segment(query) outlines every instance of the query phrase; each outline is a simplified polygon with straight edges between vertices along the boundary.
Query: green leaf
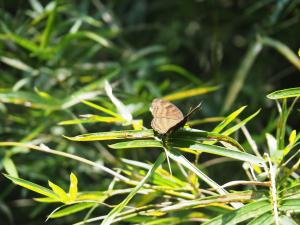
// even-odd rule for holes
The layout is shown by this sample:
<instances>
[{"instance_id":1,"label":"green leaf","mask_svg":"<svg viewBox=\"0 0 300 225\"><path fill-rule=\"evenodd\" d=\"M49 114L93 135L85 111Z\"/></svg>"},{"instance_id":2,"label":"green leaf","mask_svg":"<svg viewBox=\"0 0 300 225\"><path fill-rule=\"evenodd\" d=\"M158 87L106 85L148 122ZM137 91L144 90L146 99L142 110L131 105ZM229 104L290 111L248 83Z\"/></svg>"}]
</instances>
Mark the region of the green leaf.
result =
<instances>
[{"instance_id":1,"label":"green leaf","mask_svg":"<svg viewBox=\"0 0 300 225\"><path fill-rule=\"evenodd\" d=\"M1 101L8 103L19 104L29 107L36 108L40 108L49 110L49 109L53 110L60 109L61 105L61 101L53 98L45 98L33 93L21 91L17 91L15 92L0 92L0 97Z\"/></svg>"},{"instance_id":2,"label":"green leaf","mask_svg":"<svg viewBox=\"0 0 300 225\"><path fill-rule=\"evenodd\" d=\"M81 102L93 108L103 112L112 116L120 119L124 121L124 119L123 118L119 116L120 115L108 109L103 107L91 102L84 100L81 101Z\"/></svg>"},{"instance_id":3,"label":"green leaf","mask_svg":"<svg viewBox=\"0 0 300 225\"><path fill-rule=\"evenodd\" d=\"M68 206L65 207L65 208L55 211L53 214L49 215L49 218L58 218L73 214L86 209L89 208L93 207L93 206L98 203L90 202L79 202L81 203L76 203L72 205Z\"/></svg>"},{"instance_id":4,"label":"green leaf","mask_svg":"<svg viewBox=\"0 0 300 225\"><path fill-rule=\"evenodd\" d=\"M79 34L92 40L93 40L99 44L105 47L110 48L112 47L112 43L107 39L103 37L96 33L88 31L84 31L82 32L77 32L77 36Z\"/></svg>"},{"instance_id":5,"label":"green leaf","mask_svg":"<svg viewBox=\"0 0 300 225\"><path fill-rule=\"evenodd\" d=\"M280 211L291 211L300 212L300 199L287 199L283 201L280 208Z\"/></svg>"},{"instance_id":6,"label":"green leaf","mask_svg":"<svg viewBox=\"0 0 300 225\"><path fill-rule=\"evenodd\" d=\"M94 115L84 115L88 117L86 118L80 119L68 120L60 122L59 125L72 125L76 124L93 123L97 122L114 123L119 123L124 122L124 119L121 119L113 117L105 117Z\"/></svg>"},{"instance_id":7,"label":"green leaf","mask_svg":"<svg viewBox=\"0 0 300 225\"><path fill-rule=\"evenodd\" d=\"M58 200L58 195L56 194L52 191L51 190L34 183L27 181L23 179L10 176L11 175L4 174L4 176L11 180L14 183L18 185L33 191L40 194L48 197L52 199Z\"/></svg>"},{"instance_id":8,"label":"green leaf","mask_svg":"<svg viewBox=\"0 0 300 225\"><path fill-rule=\"evenodd\" d=\"M171 151L167 151L167 155L176 162L182 165L188 169L193 172L201 179L205 182L211 187L215 189L221 194L227 194L227 191L224 189L211 179L204 173L195 166L182 155L175 151L169 152Z\"/></svg>"},{"instance_id":9,"label":"green leaf","mask_svg":"<svg viewBox=\"0 0 300 225\"><path fill-rule=\"evenodd\" d=\"M222 225L226 224L227 225L231 225L239 223L247 220L251 218L258 217L267 212L270 212L272 209L270 204L268 200L260 200L262 201L257 201L246 205L238 209L228 213L221 215L218 216L214 218L208 222L206 222L202 225Z\"/></svg>"},{"instance_id":10,"label":"green leaf","mask_svg":"<svg viewBox=\"0 0 300 225\"><path fill-rule=\"evenodd\" d=\"M55 194L57 194L58 197L59 195L59 200L64 203L68 203L69 202L69 198L67 194L62 188L55 184L50 181L48 181L49 186L50 186Z\"/></svg>"},{"instance_id":11,"label":"green leaf","mask_svg":"<svg viewBox=\"0 0 300 225\"><path fill-rule=\"evenodd\" d=\"M273 92L267 95L268 98L271 99L275 100L276 99L280 99L299 97L300 95L300 87L295 87L297 88L293 88L278 90Z\"/></svg>"},{"instance_id":12,"label":"green leaf","mask_svg":"<svg viewBox=\"0 0 300 225\"><path fill-rule=\"evenodd\" d=\"M6 172L11 176L16 178L20 177L18 175L18 173L17 169L14 163L11 158L12 157L6 156L5 156L2 163L3 163L3 166Z\"/></svg>"},{"instance_id":13,"label":"green leaf","mask_svg":"<svg viewBox=\"0 0 300 225\"><path fill-rule=\"evenodd\" d=\"M80 135L73 137L69 137L63 136L66 138L73 141L94 141L107 140L126 139L136 139L153 138L154 136L153 130L151 129L147 130L145 130L139 131L135 130L131 130L117 131L107 132L91 133Z\"/></svg>"},{"instance_id":14,"label":"green leaf","mask_svg":"<svg viewBox=\"0 0 300 225\"><path fill-rule=\"evenodd\" d=\"M177 65L169 64L167 64L159 67L159 71L164 72L174 72L184 77L194 83L199 85L201 82L197 77L197 76L191 73L184 68Z\"/></svg>"},{"instance_id":15,"label":"green leaf","mask_svg":"<svg viewBox=\"0 0 300 225\"><path fill-rule=\"evenodd\" d=\"M78 190L77 183L78 185L78 180L75 174L71 173L70 176L70 180L69 195L70 202L74 202L75 201L77 197Z\"/></svg>"},{"instance_id":16,"label":"green leaf","mask_svg":"<svg viewBox=\"0 0 300 225\"><path fill-rule=\"evenodd\" d=\"M291 216L281 215L279 218L279 220L280 224L285 225L299 225Z\"/></svg>"},{"instance_id":17,"label":"green leaf","mask_svg":"<svg viewBox=\"0 0 300 225\"><path fill-rule=\"evenodd\" d=\"M193 97L193 96L202 95L219 89L219 86L212 86L206 87L200 86L200 87L192 89L186 90L181 91L173 93L162 98L169 101L171 101L176 100Z\"/></svg>"},{"instance_id":18,"label":"green leaf","mask_svg":"<svg viewBox=\"0 0 300 225\"><path fill-rule=\"evenodd\" d=\"M162 148L164 146L161 143L161 142L154 140L132 140L134 141L122 142L110 145L109 146L110 148L117 149L137 148L141 148L152 147Z\"/></svg>"},{"instance_id":19,"label":"green leaf","mask_svg":"<svg viewBox=\"0 0 300 225\"><path fill-rule=\"evenodd\" d=\"M92 99L104 91L102 89L106 80L109 80L116 76L120 73L120 68L117 64L116 68L115 66L112 71L107 74L104 75L99 79L88 84L89 85L84 86L64 99L63 102L62 108L68 108L74 105L75 105L85 99Z\"/></svg>"},{"instance_id":20,"label":"green leaf","mask_svg":"<svg viewBox=\"0 0 300 225\"><path fill-rule=\"evenodd\" d=\"M183 128L171 134L169 138L178 139L193 140L191 141L199 140L203 141L204 140L209 140L202 143L207 144L213 145L216 141L229 143L230 144L238 149L242 151L245 151L241 145L235 140L229 136L217 133L212 132L208 132L200 130L194 129L185 129Z\"/></svg>"},{"instance_id":21,"label":"green leaf","mask_svg":"<svg viewBox=\"0 0 300 225\"><path fill-rule=\"evenodd\" d=\"M231 122L246 108L246 106L242 106L244 107L241 107L235 111L233 112L229 115L218 125L214 128L212 132L218 133L220 132Z\"/></svg>"},{"instance_id":22,"label":"green leaf","mask_svg":"<svg viewBox=\"0 0 300 225\"><path fill-rule=\"evenodd\" d=\"M18 60L20 59L6 57L2 56L1 58L0 56L0 60L4 63L17 69L23 71L31 73L35 73L38 71L36 71L31 67L23 62L24 61Z\"/></svg>"},{"instance_id":23,"label":"green leaf","mask_svg":"<svg viewBox=\"0 0 300 225\"><path fill-rule=\"evenodd\" d=\"M243 126L245 125L257 115L259 114L260 110L260 109L253 114L248 117L240 122L234 126L228 129L221 134L225 135L229 135L233 133L239 129Z\"/></svg>"},{"instance_id":24,"label":"green leaf","mask_svg":"<svg viewBox=\"0 0 300 225\"><path fill-rule=\"evenodd\" d=\"M197 152L204 152L208 153L227 157L232 158L243 161L249 162L255 164L263 165L264 164L264 160L253 155L247 153L229 149L227 148L222 147L213 145L202 144L197 141L192 140L178 139L170 139L169 142L170 145L177 148L190 149Z\"/></svg>"},{"instance_id":25,"label":"green leaf","mask_svg":"<svg viewBox=\"0 0 300 225\"><path fill-rule=\"evenodd\" d=\"M136 194L149 179L154 173L157 168L162 164L166 157L164 153L161 153L158 158L154 164L143 179L141 180L137 186L135 186L131 193L119 204L112 210L109 213L102 222L101 225L110 225L113 221L116 216L120 213L129 202Z\"/></svg>"},{"instance_id":26,"label":"green leaf","mask_svg":"<svg viewBox=\"0 0 300 225\"><path fill-rule=\"evenodd\" d=\"M273 216L271 212L266 212L268 213L265 213L255 218L246 225L272 225L274 221Z\"/></svg>"}]
</instances>

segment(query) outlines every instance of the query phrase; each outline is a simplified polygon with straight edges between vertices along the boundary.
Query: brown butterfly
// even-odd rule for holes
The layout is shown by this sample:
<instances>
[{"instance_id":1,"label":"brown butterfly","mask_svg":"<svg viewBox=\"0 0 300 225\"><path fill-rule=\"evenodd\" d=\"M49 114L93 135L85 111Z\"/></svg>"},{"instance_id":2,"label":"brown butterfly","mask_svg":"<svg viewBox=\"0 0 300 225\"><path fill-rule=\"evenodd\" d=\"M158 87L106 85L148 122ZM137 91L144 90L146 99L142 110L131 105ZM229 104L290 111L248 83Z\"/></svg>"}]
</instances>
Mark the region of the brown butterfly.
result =
<instances>
[{"instance_id":1,"label":"brown butterfly","mask_svg":"<svg viewBox=\"0 0 300 225\"><path fill-rule=\"evenodd\" d=\"M161 99L154 99L152 102L150 110L153 116L153 119L151 123L151 127L160 134L164 134L162 135L168 134L178 129L179 128L184 126L191 114L201 106L201 103L191 110L190 111L186 116L183 116L183 114L175 105L168 101Z\"/></svg>"}]
</instances>

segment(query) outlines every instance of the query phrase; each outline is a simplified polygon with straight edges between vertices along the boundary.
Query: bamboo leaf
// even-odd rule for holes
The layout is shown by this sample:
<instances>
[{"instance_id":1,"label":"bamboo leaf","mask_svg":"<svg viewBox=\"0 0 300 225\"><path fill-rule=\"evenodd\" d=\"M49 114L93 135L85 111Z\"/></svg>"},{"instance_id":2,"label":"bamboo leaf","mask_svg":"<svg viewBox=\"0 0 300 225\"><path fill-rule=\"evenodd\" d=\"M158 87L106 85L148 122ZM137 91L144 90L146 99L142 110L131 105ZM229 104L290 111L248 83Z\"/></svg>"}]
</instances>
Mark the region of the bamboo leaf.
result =
<instances>
[{"instance_id":1,"label":"bamboo leaf","mask_svg":"<svg viewBox=\"0 0 300 225\"><path fill-rule=\"evenodd\" d=\"M273 100L280 99L290 98L299 97L300 95L300 87L295 87L297 88L292 88L280 90L275 91L267 95L268 98Z\"/></svg>"},{"instance_id":2,"label":"bamboo leaf","mask_svg":"<svg viewBox=\"0 0 300 225\"><path fill-rule=\"evenodd\" d=\"M40 108L49 110L49 109L53 110L60 109L61 107L61 101L57 99L51 98L52 99L42 97L36 94L34 94L29 92L21 91L16 91L14 92L0 92L0 97L1 101L8 103L19 104L29 107L36 108Z\"/></svg>"},{"instance_id":3,"label":"bamboo leaf","mask_svg":"<svg viewBox=\"0 0 300 225\"><path fill-rule=\"evenodd\" d=\"M110 145L109 146L110 148L117 149L137 148L141 148L152 147L162 148L164 146L161 143L161 142L154 140L133 140L135 141L122 142Z\"/></svg>"},{"instance_id":4,"label":"bamboo leaf","mask_svg":"<svg viewBox=\"0 0 300 225\"><path fill-rule=\"evenodd\" d=\"M88 202L79 202L81 203L76 203L72 205L66 206L65 208L58 210L50 215L49 218L58 218L70 215L84 210L92 207L98 203Z\"/></svg>"},{"instance_id":5,"label":"bamboo leaf","mask_svg":"<svg viewBox=\"0 0 300 225\"><path fill-rule=\"evenodd\" d=\"M212 132L218 133L220 132L231 122L246 108L246 106L242 106L244 107L241 107L235 111L233 112L222 121L218 126L214 128Z\"/></svg>"},{"instance_id":6,"label":"bamboo leaf","mask_svg":"<svg viewBox=\"0 0 300 225\"><path fill-rule=\"evenodd\" d=\"M197 76L191 73L184 68L177 65L169 64L167 64L159 67L159 71L164 72L174 72L184 77L188 80L189 80L194 83L199 85L200 83L201 85L201 80L198 79Z\"/></svg>"},{"instance_id":7,"label":"bamboo leaf","mask_svg":"<svg viewBox=\"0 0 300 225\"><path fill-rule=\"evenodd\" d=\"M260 110L260 109L253 114L248 117L240 122L234 126L230 128L223 132L221 133L224 135L229 135L233 133L239 129L243 126L245 125L257 115L259 114Z\"/></svg>"},{"instance_id":8,"label":"bamboo leaf","mask_svg":"<svg viewBox=\"0 0 300 225\"><path fill-rule=\"evenodd\" d=\"M112 210L109 213L102 222L101 225L110 225L113 221L116 216L120 213L129 202L136 194L148 180L154 173L157 168L162 164L165 159L165 154L163 153L161 153L158 158L154 164L151 168L146 175L132 191L125 199Z\"/></svg>"},{"instance_id":9,"label":"bamboo leaf","mask_svg":"<svg viewBox=\"0 0 300 225\"><path fill-rule=\"evenodd\" d=\"M93 108L103 112L117 118L124 120L123 118L119 116L120 115L104 107L98 105L94 103L84 100L81 101L81 102Z\"/></svg>"},{"instance_id":10,"label":"bamboo leaf","mask_svg":"<svg viewBox=\"0 0 300 225\"><path fill-rule=\"evenodd\" d=\"M11 157L7 156L5 156L2 162L3 164L3 166L6 172L11 176L17 178L19 177L18 174L17 168L15 164L12 160Z\"/></svg>"},{"instance_id":11,"label":"bamboo leaf","mask_svg":"<svg viewBox=\"0 0 300 225\"><path fill-rule=\"evenodd\" d=\"M53 192L59 196L59 200L64 203L68 203L69 202L69 198L67 194L62 188L55 184L50 181L48 181L48 185L52 188Z\"/></svg>"},{"instance_id":12,"label":"bamboo leaf","mask_svg":"<svg viewBox=\"0 0 300 225\"><path fill-rule=\"evenodd\" d=\"M204 152L208 153L227 157L232 158L243 161L249 162L255 164L262 165L264 164L264 160L253 155L249 154L245 152L242 152L218 146L212 145L202 144L197 141L192 140L178 139L170 139L169 142L172 147L187 149L190 149L197 152Z\"/></svg>"},{"instance_id":13,"label":"bamboo leaf","mask_svg":"<svg viewBox=\"0 0 300 225\"><path fill-rule=\"evenodd\" d=\"M289 211L300 212L300 199L287 199L283 201L280 208L280 211Z\"/></svg>"},{"instance_id":14,"label":"bamboo leaf","mask_svg":"<svg viewBox=\"0 0 300 225\"><path fill-rule=\"evenodd\" d=\"M258 217L266 213L271 211L271 206L268 200L261 200L261 201L257 201L246 205L243 207L228 213L218 216L214 218L208 222L206 222L202 225L222 225L226 224L227 225L231 225L239 223L255 217Z\"/></svg>"},{"instance_id":15,"label":"bamboo leaf","mask_svg":"<svg viewBox=\"0 0 300 225\"><path fill-rule=\"evenodd\" d=\"M265 213L259 216L248 223L248 225L272 225L274 221L273 220L273 216L271 212L266 212L268 213Z\"/></svg>"},{"instance_id":16,"label":"bamboo leaf","mask_svg":"<svg viewBox=\"0 0 300 225\"><path fill-rule=\"evenodd\" d=\"M71 173L70 176L70 181L69 194L69 198L70 202L74 202L75 201L77 197L78 190L77 183L78 185L78 180L75 174Z\"/></svg>"},{"instance_id":17,"label":"bamboo leaf","mask_svg":"<svg viewBox=\"0 0 300 225\"><path fill-rule=\"evenodd\" d=\"M10 176L11 175L4 174L4 176L11 180L14 183L18 185L23 187L40 194L48 197L52 199L58 200L58 195L49 189L39 185L23 179Z\"/></svg>"},{"instance_id":18,"label":"bamboo leaf","mask_svg":"<svg viewBox=\"0 0 300 225\"><path fill-rule=\"evenodd\" d=\"M177 162L193 172L202 180L208 184L211 187L215 189L221 194L227 194L227 191L224 189L211 179L204 173L191 163L182 155L181 155L177 152L173 152L167 151L167 155L176 162Z\"/></svg>"},{"instance_id":19,"label":"bamboo leaf","mask_svg":"<svg viewBox=\"0 0 300 225\"><path fill-rule=\"evenodd\" d=\"M106 117L94 115L84 115L88 117L86 118L80 119L68 120L60 122L59 125L73 125L77 124L94 123L98 122L111 123L120 123L125 121L122 119L117 118L113 117Z\"/></svg>"},{"instance_id":20,"label":"bamboo leaf","mask_svg":"<svg viewBox=\"0 0 300 225\"><path fill-rule=\"evenodd\" d=\"M96 141L107 140L126 139L136 139L153 138L154 136L153 130L151 129L147 130L138 131L134 130L129 130L119 131L107 132L91 133L80 135L73 137L69 137L63 136L66 138L73 141Z\"/></svg>"},{"instance_id":21,"label":"bamboo leaf","mask_svg":"<svg viewBox=\"0 0 300 225\"><path fill-rule=\"evenodd\" d=\"M178 100L180 99L189 98L194 96L201 95L214 91L219 89L219 86L204 87L202 86L197 88L186 90L180 91L163 97L163 99L170 101Z\"/></svg>"}]
</instances>

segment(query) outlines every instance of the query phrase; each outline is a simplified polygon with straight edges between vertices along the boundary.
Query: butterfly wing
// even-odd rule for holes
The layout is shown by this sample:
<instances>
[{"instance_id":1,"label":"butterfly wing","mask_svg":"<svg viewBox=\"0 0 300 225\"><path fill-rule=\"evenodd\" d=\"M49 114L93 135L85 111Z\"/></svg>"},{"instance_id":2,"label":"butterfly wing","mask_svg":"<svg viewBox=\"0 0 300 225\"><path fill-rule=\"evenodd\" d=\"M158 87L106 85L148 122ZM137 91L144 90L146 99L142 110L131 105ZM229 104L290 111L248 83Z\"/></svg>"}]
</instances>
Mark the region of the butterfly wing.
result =
<instances>
[{"instance_id":1,"label":"butterfly wing","mask_svg":"<svg viewBox=\"0 0 300 225\"><path fill-rule=\"evenodd\" d=\"M180 123L180 119L179 121L174 119L164 118L153 118L152 122L151 123L151 127L160 134L165 134L169 131L179 123Z\"/></svg>"},{"instance_id":2,"label":"butterfly wing","mask_svg":"<svg viewBox=\"0 0 300 225\"><path fill-rule=\"evenodd\" d=\"M184 117L181 111L173 104L168 101L161 99L155 99L152 101L151 110L152 114L154 118L153 119L151 123L152 128L161 134L165 134L169 131L184 119Z\"/></svg>"}]
</instances>

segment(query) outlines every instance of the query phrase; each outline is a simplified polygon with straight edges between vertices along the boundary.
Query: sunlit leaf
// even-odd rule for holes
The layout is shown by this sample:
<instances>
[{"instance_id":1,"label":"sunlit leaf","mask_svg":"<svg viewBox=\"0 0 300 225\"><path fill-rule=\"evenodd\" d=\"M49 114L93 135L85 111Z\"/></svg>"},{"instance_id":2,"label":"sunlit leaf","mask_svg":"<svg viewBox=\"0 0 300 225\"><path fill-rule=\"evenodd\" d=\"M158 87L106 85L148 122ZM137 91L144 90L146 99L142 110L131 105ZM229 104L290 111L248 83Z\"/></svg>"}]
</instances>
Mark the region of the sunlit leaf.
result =
<instances>
[{"instance_id":1,"label":"sunlit leaf","mask_svg":"<svg viewBox=\"0 0 300 225\"><path fill-rule=\"evenodd\" d=\"M202 95L216 90L220 88L218 86L204 87L202 86L197 88L186 90L180 91L163 97L163 99L170 101L172 101L180 99L188 98L199 95Z\"/></svg>"},{"instance_id":2,"label":"sunlit leaf","mask_svg":"<svg viewBox=\"0 0 300 225\"><path fill-rule=\"evenodd\" d=\"M98 203L88 202L79 202L81 203L72 204L74 205L67 206L62 209L56 211L48 217L51 218L58 218L70 215L81 211L92 207Z\"/></svg>"},{"instance_id":3,"label":"sunlit leaf","mask_svg":"<svg viewBox=\"0 0 300 225\"><path fill-rule=\"evenodd\" d=\"M19 178L13 177L9 175L4 174L4 176L5 176L16 184L23 187L33 191L40 194L48 197L54 199L58 199L58 195L51 190L42 186L39 185L23 179Z\"/></svg>"},{"instance_id":4,"label":"sunlit leaf","mask_svg":"<svg viewBox=\"0 0 300 225\"><path fill-rule=\"evenodd\" d=\"M139 131L131 130L117 131L107 132L91 133L80 135L73 137L68 137L64 136L68 139L74 141L92 141L107 140L126 139L136 139L153 138L154 136L153 130L151 129L147 130L145 130Z\"/></svg>"},{"instance_id":5,"label":"sunlit leaf","mask_svg":"<svg viewBox=\"0 0 300 225\"><path fill-rule=\"evenodd\" d=\"M71 173L70 176L70 181L69 194L69 198L70 202L72 202L76 200L78 191L78 187L77 186L78 182L77 178L75 174Z\"/></svg>"},{"instance_id":6,"label":"sunlit leaf","mask_svg":"<svg viewBox=\"0 0 300 225\"><path fill-rule=\"evenodd\" d=\"M271 99L275 100L276 99L281 99L290 98L299 97L300 95L300 87L295 87L297 88L292 88L280 90L275 91L267 95L268 98Z\"/></svg>"},{"instance_id":7,"label":"sunlit leaf","mask_svg":"<svg viewBox=\"0 0 300 225\"><path fill-rule=\"evenodd\" d=\"M86 118L80 119L68 120L60 122L59 125L72 125L77 124L94 123L98 122L109 123L118 123L125 122L123 121L125 120L114 117L106 117L94 115L86 115L85 114Z\"/></svg>"},{"instance_id":8,"label":"sunlit leaf","mask_svg":"<svg viewBox=\"0 0 300 225\"><path fill-rule=\"evenodd\" d=\"M48 185L52 188L53 192L58 196L59 196L59 200L64 203L68 203L69 202L69 198L67 194L62 188L55 184L50 181L48 181Z\"/></svg>"},{"instance_id":9,"label":"sunlit leaf","mask_svg":"<svg viewBox=\"0 0 300 225\"><path fill-rule=\"evenodd\" d=\"M117 118L124 120L121 116L120 118L120 115L106 108L91 102L84 100L81 101L81 102L93 108L103 112Z\"/></svg>"},{"instance_id":10,"label":"sunlit leaf","mask_svg":"<svg viewBox=\"0 0 300 225\"><path fill-rule=\"evenodd\" d=\"M229 149L222 147L214 145L201 144L200 142L195 141L191 140L177 139L170 139L169 142L171 146L179 148L185 148L193 150L199 152L204 152L217 155L224 156L235 159L248 162L255 164L263 165L264 164L264 160L253 155L247 153Z\"/></svg>"},{"instance_id":11,"label":"sunlit leaf","mask_svg":"<svg viewBox=\"0 0 300 225\"><path fill-rule=\"evenodd\" d=\"M161 142L154 140L133 140L135 141L122 142L109 145L110 148L117 149L137 148L141 148L152 147L162 148L164 146L161 143Z\"/></svg>"},{"instance_id":12,"label":"sunlit leaf","mask_svg":"<svg viewBox=\"0 0 300 225\"><path fill-rule=\"evenodd\" d=\"M268 200L263 200L255 202L246 205L232 212L221 215L218 216L208 222L202 224L205 225L215 225L232 224L236 224L242 222L251 218L257 217L271 211L272 210L271 205Z\"/></svg>"},{"instance_id":13,"label":"sunlit leaf","mask_svg":"<svg viewBox=\"0 0 300 225\"><path fill-rule=\"evenodd\" d=\"M244 107L241 107L229 115L218 125L214 128L212 132L216 132L216 133L220 132L231 122L235 119L236 119L239 114L246 108L246 106L242 106Z\"/></svg>"}]
</instances>

